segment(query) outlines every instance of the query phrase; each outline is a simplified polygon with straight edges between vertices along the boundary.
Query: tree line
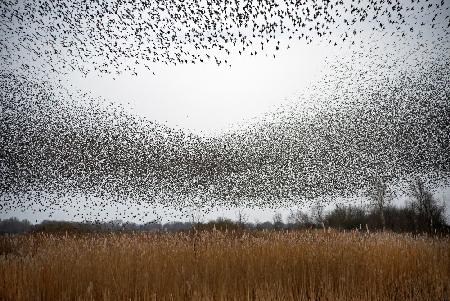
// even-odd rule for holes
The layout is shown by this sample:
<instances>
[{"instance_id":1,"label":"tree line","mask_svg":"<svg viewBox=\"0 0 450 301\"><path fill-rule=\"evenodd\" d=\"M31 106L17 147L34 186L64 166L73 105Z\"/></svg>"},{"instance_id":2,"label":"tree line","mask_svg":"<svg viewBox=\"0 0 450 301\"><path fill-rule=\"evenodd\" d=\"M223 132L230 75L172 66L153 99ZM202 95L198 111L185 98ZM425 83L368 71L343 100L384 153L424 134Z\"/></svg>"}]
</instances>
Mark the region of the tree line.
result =
<instances>
[{"instance_id":1,"label":"tree line","mask_svg":"<svg viewBox=\"0 0 450 301\"><path fill-rule=\"evenodd\" d=\"M388 230L398 232L429 233L450 233L450 227L447 223L445 215L445 205L438 202L423 180L415 179L408 187L409 202L402 206L395 206L391 204L394 194L388 185L379 180L375 181L372 187L367 190L367 196L370 201L368 206L344 205L336 205L334 209L326 212L318 202L314 205L310 213L299 210L291 212L285 221L280 213L276 213L271 221L253 223L249 222L246 216L239 212L236 220L221 218L207 222L198 221L161 223L154 221L142 224L117 220L105 222L99 221L93 222L89 221L81 222L57 221L45 220L38 224L33 225L27 220L21 220L14 218L0 220L0 233L51 232L79 232L140 231L181 231L194 229L199 230L205 230L272 229L279 230L283 229L322 228L331 228L343 230L374 231Z\"/></svg>"}]
</instances>

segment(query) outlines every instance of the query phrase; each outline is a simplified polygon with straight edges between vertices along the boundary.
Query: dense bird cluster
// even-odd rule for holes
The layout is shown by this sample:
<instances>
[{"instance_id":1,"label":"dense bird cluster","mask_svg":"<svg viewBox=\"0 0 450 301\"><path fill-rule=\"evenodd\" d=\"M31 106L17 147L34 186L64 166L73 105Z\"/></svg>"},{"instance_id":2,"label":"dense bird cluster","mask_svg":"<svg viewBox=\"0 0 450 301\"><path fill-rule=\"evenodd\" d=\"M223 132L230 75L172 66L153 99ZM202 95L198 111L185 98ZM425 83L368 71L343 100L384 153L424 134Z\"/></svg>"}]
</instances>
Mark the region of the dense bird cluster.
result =
<instances>
[{"instance_id":1,"label":"dense bird cluster","mask_svg":"<svg viewBox=\"0 0 450 301\"><path fill-rule=\"evenodd\" d=\"M419 35L422 30L449 30L449 1L439 0L386 1L298 0L250 0L246 1L230 0L180 0L172 1L118 0L108 1L60 0L56 1L6 0L0 3L0 64L2 68L12 68L40 78L43 70L60 73L76 70L86 74L90 71L113 74L127 71L137 74L136 66L140 64L151 70L155 63L175 64L200 63L210 59L219 65L232 63L227 58L231 52L254 55L264 53L275 56L282 47L288 47L293 40L301 40L308 43L318 39L335 45L354 42L354 37L364 31L383 31L388 35L403 36L412 32Z\"/></svg>"},{"instance_id":2,"label":"dense bird cluster","mask_svg":"<svg viewBox=\"0 0 450 301\"><path fill-rule=\"evenodd\" d=\"M106 206L118 208L136 205L146 208L125 217L146 221L157 212L150 212L157 206L182 210L188 207L212 208L218 206L276 207L321 198L357 195L378 180L395 186L417 175L435 183L448 183L450 176L450 84L450 43L448 38L449 4L442 1L356 1L144 1L40 1L36 3L29 1L3 1L0 5L0 186L0 211L43 208L62 210L79 203L75 216L94 220L92 207L108 212ZM354 49L352 56L329 63L332 75L320 81L294 105L281 108L266 119L245 128L214 137L206 138L176 130L127 113L124 109L80 91L74 92L55 82L43 80L38 75L71 69L86 72L94 70L106 73L119 73L143 62L149 69L155 63L177 64L202 62L210 58L220 65L232 50L257 54L273 44L268 51L271 55L280 49L281 44L292 39L329 39L330 44L351 40L364 30L377 30L395 40L386 50L375 43L369 44L360 52ZM420 34L434 35L436 26L440 27L438 36L425 41ZM404 36L416 31L416 44ZM314 105L306 107L302 100L310 100Z\"/></svg>"},{"instance_id":3,"label":"dense bird cluster","mask_svg":"<svg viewBox=\"0 0 450 301\"><path fill-rule=\"evenodd\" d=\"M321 97L323 102L307 109L287 108L283 111L275 112L271 121L263 121L241 130L210 138L205 138L175 130L129 114L119 107L80 92L76 93L44 85L13 74L2 74L0 81L2 103L0 124L1 210L8 210L36 206L63 210L74 201L83 201L93 208L102 208L108 205L141 205L148 209L134 214L131 218L145 219L155 205L182 210L189 206L208 208L219 206L233 207L238 205L264 207L298 204L311 199L359 194L377 180L396 185L418 175L436 183L448 183L450 174L450 111L449 94L450 62L447 56L425 60L424 53L419 53L423 67L401 70L390 80L358 73L347 73L348 81L325 79L319 94L308 97ZM336 72L343 68L348 71L349 65L337 63ZM356 91L351 85L359 79ZM370 78L370 84L364 84L364 78ZM334 98L340 101L332 106Z\"/></svg>"}]
</instances>

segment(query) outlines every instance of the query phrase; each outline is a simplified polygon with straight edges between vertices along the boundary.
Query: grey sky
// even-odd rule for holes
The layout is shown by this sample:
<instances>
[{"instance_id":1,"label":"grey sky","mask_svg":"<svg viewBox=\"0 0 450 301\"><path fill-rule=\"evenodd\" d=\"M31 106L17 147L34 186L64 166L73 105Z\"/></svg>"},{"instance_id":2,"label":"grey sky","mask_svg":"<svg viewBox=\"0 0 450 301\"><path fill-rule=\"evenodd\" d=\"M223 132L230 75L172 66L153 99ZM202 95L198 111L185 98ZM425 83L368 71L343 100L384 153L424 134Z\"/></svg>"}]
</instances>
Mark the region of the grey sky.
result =
<instances>
[{"instance_id":1,"label":"grey sky","mask_svg":"<svg viewBox=\"0 0 450 301\"><path fill-rule=\"evenodd\" d=\"M276 58L263 55L257 56L235 56L231 59L232 67L223 66L219 67L212 63L177 66L158 66L155 75L144 69L140 71L138 77L127 74L115 77L90 74L85 78L75 72L65 79L73 88L91 92L95 96L124 105L131 112L165 124L202 135L217 135L238 125L246 126L263 116L284 106L293 106L308 107L307 100L303 97L311 92L312 87L320 81L335 76L325 61L338 58L352 61L353 52L347 47L337 48L321 43L310 45L296 43L280 52ZM281 212L285 219L291 210L309 209L293 207L276 209L234 209L218 208L207 215L195 208L186 208L186 214L207 220L221 216L236 218L240 210L253 222L271 220L274 213ZM48 211L33 215L26 211L9 212L5 214L0 213L0 218L15 216L28 219L34 222L49 218L62 219L73 219L72 214L78 210L98 210L94 208L85 208L77 202L75 207L69 209L69 214L58 210L50 217ZM188 220L192 217L184 217L174 212L156 208L156 214L149 216L150 220L161 216L163 222L174 220ZM143 209L136 206L126 206L132 209L123 207L123 212L118 212L112 207L107 210L108 214L99 217L126 220L122 215L126 208L129 212ZM369 47L361 49L372 55L388 51L382 47L390 45L388 40L380 40L374 43L379 46L378 50ZM441 188L435 192L439 202L444 201L450 208L449 190ZM399 205L405 202L404 196L393 202ZM354 198L357 204L365 201L360 198ZM390 48L391 53L398 50ZM328 208L334 207L333 202ZM354 83L358 85L365 83Z\"/></svg>"},{"instance_id":2,"label":"grey sky","mask_svg":"<svg viewBox=\"0 0 450 301\"><path fill-rule=\"evenodd\" d=\"M232 66L218 66L212 62L175 66L156 66L155 75L143 68L137 76L126 74L118 76L114 79L110 76L99 77L95 74L90 74L85 78L75 73L69 81L81 89L90 91L95 95L124 104L136 114L148 117L150 119L199 134L210 135L228 128L233 124L252 119L271 111L287 101L291 100L317 78L324 69L326 56L334 51L332 47L315 46L296 43L289 50L285 49L275 58L263 55L253 56L247 55L243 56L235 55L231 57Z\"/></svg>"},{"instance_id":3,"label":"grey sky","mask_svg":"<svg viewBox=\"0 0 450 301\"><path fill-rule=\"evenodd\" d=\"M274 59L271 52L262 52L253 57L248 53L241 56L234 51L228 59L232 66L218 66L212 62L172 66L161 64L154 64L152 73L144 68L139 69L137 77L127 73L119 75L103 75L93 72L84 77L77 71L63 77L64 82L71 85L70 88L89 92L106 100L122 104L134 114L144 116L153 121L164 123L169 126L202 135L217 135L224 131L249 124L286 105L305 107L315 100L298 97L310 93L313 86L321 80L336 76L329 67L327 59L343 58L351 62L355 50L372 58L375 53L381 54L387 51L402 53L408 52L412 46L422 42L426 44L443 36L424 29L421 37L417 37L417 32L411 33L407 32L404 39L385 37L382 32L356 36L354 47L348 42L336 47L324 41L316 41L309 46L302 41L290 41L288 50L286 37L282 38L282 47ZM263 209L252 212L252 210L244 211L251 220L268 220L276 210ZM34 220L40 220L48 217L45 213L38 217L32 217L26 212L18 212L0 213L0 217L17 216ZM203 217L208 219L223 215L233 217L237 215L237 210L219 211ZM448 190L442 189L437 192L437 196L449 203ZM54 217L71 219L60 212ZM286 216L291 208L282 210ZM395 49L392 43L399 42Z\"/></svg>"}]
</instances>

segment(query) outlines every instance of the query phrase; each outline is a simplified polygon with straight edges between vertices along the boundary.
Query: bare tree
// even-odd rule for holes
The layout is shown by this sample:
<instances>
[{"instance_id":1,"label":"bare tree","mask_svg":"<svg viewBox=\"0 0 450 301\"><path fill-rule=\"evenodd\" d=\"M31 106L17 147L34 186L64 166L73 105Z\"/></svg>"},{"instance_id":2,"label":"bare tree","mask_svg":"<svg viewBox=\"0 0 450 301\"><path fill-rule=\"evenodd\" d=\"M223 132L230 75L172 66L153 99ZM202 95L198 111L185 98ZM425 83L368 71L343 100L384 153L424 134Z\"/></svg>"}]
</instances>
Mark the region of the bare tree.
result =
<instances>
[{"instance_id":1,"label":"bare tree","mask_svg":"<svg viewBox=\"0 0 450 301\"><path fill-rule=\"evenodd\" d=\"M287 222L290 224L299 225L305 225L310 224L310 217L305 213L300 210L296 210L298 211L292 211L287 218Z\"/></svg>"},{"instance_id":2,"label":"bare tree","mask_svg":"<svg viewBox=\"0 0 450 301\"><path fill-rule=\"evenodd\" d=\"M417 217L415 221L416 225L416 228L423 225L417 225L417 223L424 224L428 231L432 232L435 227L445 223L444 214L444 206L439 206L434 198L432 194L427 188L423 180L419 178L417 178L409 184L409 195L413 198L413 202L410 204Z\"/></svg>"},{"instance_id":3,"label":"bare tree","mask_svg":"<svg viewBox=\"0 0 450 301\"><path fill-rule=\"evenodd\" d=\"M313 222L324 227L323 223L324 219L324 208L322 203L318 200L313 204L313 205L311 209L311 216L313 220Z\"/></svg>"},{"instance_id":4,"label":"bare tree","mask_svg":"<svg viewBox=\"0 0 450 301\"><path fill-rule=\"evenodd\" d=\"M277 212L274 216L273 219L273 223L275 228L278 229L282 228L283 226L283 219L281 213Z\"/></svg>"},{"instance_id":5,"label":"bare tree","mask_svg":"<svg viewBox=\"0 0 450 301\"><path fill-rule=\"evenodd\" d=\"M387 184L381 179L377 179L369 189L367 192L368 197L371 205L376 209L379 214L380 222L384 232L385 228L385 224L386 225L384 213L385 208L390 204L393 198L393 194L391 190Z\"/></svg>"},{"instance_id":6,"label":"bare tree","mask_svg":"<svg viewBox=\"0 0 450 301\"><path fill-rule=\"evenodd\" d=\"M248 219L246 215L240 210L238 212L237 221L239 225L240 226L242 227L246 223Z\"/></svg>"}]
</instances>

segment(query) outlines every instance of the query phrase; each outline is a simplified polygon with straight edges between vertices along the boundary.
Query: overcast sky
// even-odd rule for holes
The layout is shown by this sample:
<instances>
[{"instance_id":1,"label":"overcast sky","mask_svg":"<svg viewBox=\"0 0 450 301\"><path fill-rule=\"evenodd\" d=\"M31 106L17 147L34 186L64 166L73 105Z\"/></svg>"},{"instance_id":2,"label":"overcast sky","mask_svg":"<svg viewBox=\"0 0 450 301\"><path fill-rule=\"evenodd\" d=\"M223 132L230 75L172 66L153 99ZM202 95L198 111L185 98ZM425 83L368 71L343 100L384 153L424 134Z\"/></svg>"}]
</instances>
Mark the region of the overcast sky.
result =
<instances>
[{"instance_id":1,"label":"overcast sky","mask_svg":"<svg viewBox=\"0 0 450 301\"><path fill-rule=\"evenodd\" d=\"M145 69L139 70L138 76L127 74L113 77L91 73L85 78L78 73L72 73L66 80L72 87L123 105L134 114L144 116L151 120L201 135L216 135L239 124L247 125L284 105L308 101L298 96L306 94L319 81L334 75L327 64L327 59L332 60L338 57L350 57L352 50L346 45L340 48L329 46L325 43L316 43L309 45L299 42L291 44L290 49L282 49L277 57L261 55L257 56L234 56L230 59L232 66L218 66L213 63L193 64L173 66L159 65L155 67L155 75ZM240 210L246 215L251 222L270 220L276 212L282 213L285 219L291 211L299 209L309 209L293 207L278 209L235 209L218 208L207 214L193 208L185 210L191 217L171 214L177 213L158 208L150 218L161 218L162 223L174 220L188 220L194 215L204 220L208 220L223 216L230 218L236 218ZM15 216L37 222L47 218L60 219L73 219L72 214L78 210L97 210L81 205L77 201L77 205L69 209L69 214L57 210L51 217L48 212L31 215L29 211L0 213L0 218ZM440 202L445 202L448 208L450 204L448 188L436 191ZM119 219L128 220L111 208L107 209L108 215L99 216L109 219ZM382 53L387 41L373 42L379 46ZM128 212L143 209L127 205ZM404 195L393 203L402 204L405 200ZM371 54L376 51L369 47L364 50ZM333 203L326 208L334 207Z\"/></svg>"},{"instance_id":2,"label":"overcast sky","mask_svg":"<svg viewBox=\"0 0 450 301\"><path fill-rule=\"evenodd\" d=\"M206 135L216 134L236 123L247 121L271 111L295 97L320 76L326 66L324 59L336 50L322 45L306 45L298 41L288 49L283 49L275 59L272 55L243 56L233 55L230 59L232 66L218 66L212 62L173 66L159 65L155 66L155 75L143 68L138 72L138 76L123 74L114 78L110 76L99 76L92 72L85 78L78 73L73 73L70 82L80 89L90 91L95 95L124 104L135 113L169 126L179 128L199 134Z\"/></svg>"},{"instance_id":3,"label":"overcast sky","mask_svg":"<svg viewBox=\"0 0 450 301\"><path fill-rule=\"evenodd\" d=\"M218 66L211 61L200 64L191 64L172 66L161 64L155 64L152 71L140 68L137 76L125 73L117 76L101 75L92 71L85 77L76 72L64 76L64 82L69 83L71 89L78 89L107 100L122 104L133 113L174 128L178 128L201 135L217 135L231 128L252 123L266 114L274 111L286 104L299 102L303 105L312 100L298 97L308 93L318 81L335 76L327 61L342 57L351 61L351 55L356 51L367 55L368 61L375 52L382 53L386 50L401 53L420 42L434 41L439 35L435 36L425 30L419 39L416 32L406 34L402 48L392 48L393 38L383 37L382 33L367 36L363 35L355 37L356 44L350 48L350 41L337 47L324 41L316 41L309 45L303 41L291 41L287 50L288 41L283 39L281 49L274 58L271 51L267 53L261 52L256 57L249 54L239 55L235 51L228 59L232 66ZM268 220L276 210L262 209L254 212L245 211L251 221ZM31 216L28 212L18 212L0 213L0 218L15 216L37 221L47 218L46 214ZM220 210L210 215L205 215L205 219L225 215L231 217L238 215L236 210L226 211ZM439 198L449 203L447 190L440 190L438 194ZM59 212L53 218L71 218ZM292 208L282 210L286 215Z\"/></svg>"}]
</instances>

